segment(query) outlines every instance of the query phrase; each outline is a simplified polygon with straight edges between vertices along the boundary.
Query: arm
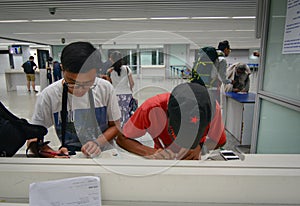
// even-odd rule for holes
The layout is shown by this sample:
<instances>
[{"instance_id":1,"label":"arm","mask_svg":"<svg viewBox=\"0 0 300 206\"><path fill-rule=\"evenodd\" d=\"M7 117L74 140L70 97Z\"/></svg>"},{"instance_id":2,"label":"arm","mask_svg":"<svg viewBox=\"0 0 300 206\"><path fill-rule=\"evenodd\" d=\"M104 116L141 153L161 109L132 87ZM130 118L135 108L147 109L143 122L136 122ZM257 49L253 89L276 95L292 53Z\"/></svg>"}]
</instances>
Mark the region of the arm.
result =
<instances>
[{"instance_id":1,"label":"arm","mask_svg":"<svg viewBox=\"0 0 300 206\"><path fill-rule=\"evenodd\" d=\"M133 139L127 138L124 135L120 134L117 139L117 141L116 141L118 145L128 151L141 156L148 156L153 155L156 151L156 149L143 145L139 142Z\"/></svg>"},{"instance_id":2,"label":"arm","mask_svg":"<svg viewBox=\"0 0 300 206\"><path fill-rule=\"evenodd\" d=\"M245 92L248 92L250 87L250 81L249 76L248 74L246 81L245 82L245 86L243 90L241 91Z\"/></svg>"},{"instance_id":3,"label":"arm","mask_svg":"<svg viewBox=\"0 0 300 206\"><path fill-rule=\"evenodd\" d=\"M131 91L133 91L134 83L132 75L132 73L131 73L128 75L129 83Z\"/></svg>"},{"instance_id":4,"label":"arm","mask_svg":"<svg viewBox=\"0 0 300 206\"><path fill-rule=\"evenodd\" d=\"M132 73L131 69L127 66L126 65L126 69L128 76L129 83L130 87L130 90L133 91L134 83L132 75Z\"/></svg>"},{"instance_id":5,"label":"arm","mask_svg":"<svg viewBox=\"0 0 300 206\"><path fill-rule=\"evenodd\" d=\"M90 156L96 156L100 155L101 151L100 147L108 143L109 143L109 141L113 139L117 136L118 132L118 127L120 126L120 122L119 120L115 122L111 121L109 121L108 126L109 124L109 128L105 130L105 132L98 137L95 141L89 141L85 144L82 146L81 150L85 155Z\"/></svg>"}]
</instances>

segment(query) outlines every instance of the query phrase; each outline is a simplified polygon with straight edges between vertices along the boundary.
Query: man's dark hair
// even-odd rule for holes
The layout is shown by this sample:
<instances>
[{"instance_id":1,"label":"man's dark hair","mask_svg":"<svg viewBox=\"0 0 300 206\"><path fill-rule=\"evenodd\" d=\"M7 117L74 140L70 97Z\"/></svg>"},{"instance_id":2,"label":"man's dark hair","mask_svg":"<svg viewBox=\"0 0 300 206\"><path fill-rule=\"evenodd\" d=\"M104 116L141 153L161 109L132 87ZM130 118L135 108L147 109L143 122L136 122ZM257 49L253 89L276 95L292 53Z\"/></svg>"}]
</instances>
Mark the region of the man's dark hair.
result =
<instances>
[{"instance_id":1,"label":"man's dark hair","mask_svg":"<svg viewBox=\"0 0 300 206\"><path fill-rule=\"evenodd\" d=\"M227 48L228 49L230 49L230 46L228 41L227 40L223 40L225 41L219 42L218 49L222 51L223 51Z\"/></svg>"},{"instance_id":2,"label":"man's dark hair","mask_svg":"<svg viewBox=\"0 0 300 206\"><path fill-rule=\"evenodd\" d=\"M176 137L175 144L185 148L190 148L194 149L199 143L205 132L211 119L211 104L209 95L206 87L197 83L184 83L175 87L171 93L168 104L168 109L169 127L171 127Z\"/></svg>"},{"instance_id":3,"label":"man's dark hair","mask_svg":"<svg viewBox=\"0 0 300 206\"><path fill-rule=\"evenodd\" d=\"M31 56L30 55L29 60L33 60L34 58L35 57Z\"/></svg>"},{"instance_id":4,"label":"man's dark hair","mask_svg":"<svg viewBox=\"0 0 300 206\"><path fill-rule=\"evenodd\" d=\"M84 73L89 71L93 69L97 69L98 70L101 66L102 65L100 52L90 43L88 42L75 42L68 45L63 49L61 57L61 62L65 71L68 71L74 73Z\"/></svg>"}]
</instances>

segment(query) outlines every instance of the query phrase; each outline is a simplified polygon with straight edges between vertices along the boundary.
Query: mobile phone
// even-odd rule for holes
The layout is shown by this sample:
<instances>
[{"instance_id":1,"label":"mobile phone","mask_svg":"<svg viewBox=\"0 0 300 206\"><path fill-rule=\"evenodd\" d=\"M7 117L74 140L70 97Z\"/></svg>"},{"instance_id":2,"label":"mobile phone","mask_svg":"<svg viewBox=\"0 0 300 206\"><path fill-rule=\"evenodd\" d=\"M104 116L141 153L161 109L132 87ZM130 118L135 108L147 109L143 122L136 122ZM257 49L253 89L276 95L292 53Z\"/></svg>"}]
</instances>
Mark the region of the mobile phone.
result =
<instances>
[{"instance_id":1,"label":"mobile phone","mask_svg":"<svg viewBox=\"0 0 300 206\"><path fill-rule=\"evenodd\" d=\"M221 150L220 153L222 157L226 160L239 160L239 156L238 156L231 150Z\"/></svg>"}]
</instances>

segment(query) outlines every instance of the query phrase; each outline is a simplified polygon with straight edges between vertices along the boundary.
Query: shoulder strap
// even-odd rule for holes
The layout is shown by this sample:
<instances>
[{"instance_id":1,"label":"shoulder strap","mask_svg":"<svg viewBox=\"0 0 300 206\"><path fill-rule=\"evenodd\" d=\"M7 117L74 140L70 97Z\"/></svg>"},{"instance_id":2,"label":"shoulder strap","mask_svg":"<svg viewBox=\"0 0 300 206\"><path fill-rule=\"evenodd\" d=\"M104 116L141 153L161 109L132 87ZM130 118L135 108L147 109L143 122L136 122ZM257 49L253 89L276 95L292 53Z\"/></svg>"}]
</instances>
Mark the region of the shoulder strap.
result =
<instances>
[{"instance_id":1,"label":"shoulder strap","mask_svg":"<svg viewBox=\"0 0 300 206\"><path fill-rule=\"evenodd\" d=\"M63 86L62 103L61 120L62 120L61 131L61 137L62 143L61 147L65 147L65 140L67 117L67 103L68 91L68 87L66 83L64 83Z\"/></svg>"},{"instance_id":2,"label":"shoulder strap","mask_svg":"<svg viewBox=\"0 0 300 206\"><path fill-rule=\"evenodd\" d=\"M62 143L61 147L65 147L65 136L66 132L67 116L67 104L68 88L66 83L64 83L63 86L62 104L61 119L62 119L61 132L61 139ZM90 108L90 113L92 116L95 128L98 126L97 123L95 112L95 107L94 100L91 88L88 92L89 96Z\"/></svg>"},{"instance_id":3,"label":"shoulder strap","mask_svg":"<svg viewBox=\"0 0 300 206\"><path fill-rule=\"evenodd\" d=\"M94 125L92 125L96 128L98 127L95 113L95 108L94 99L92 91L92 89L89 89L88 93L89 95L90 109L90 113L92 117Z\"/></svg>"}]
</instances>

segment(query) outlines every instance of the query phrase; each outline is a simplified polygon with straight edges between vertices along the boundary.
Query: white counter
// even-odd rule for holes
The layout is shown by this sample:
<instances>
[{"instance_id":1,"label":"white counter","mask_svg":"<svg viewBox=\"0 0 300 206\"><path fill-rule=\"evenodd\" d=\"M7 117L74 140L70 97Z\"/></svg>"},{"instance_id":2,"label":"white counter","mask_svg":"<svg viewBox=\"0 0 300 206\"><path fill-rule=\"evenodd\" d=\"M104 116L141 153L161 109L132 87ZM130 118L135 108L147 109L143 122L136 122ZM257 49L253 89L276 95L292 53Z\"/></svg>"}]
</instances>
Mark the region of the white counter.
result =
<instances>
[{"instance_id":1,"label":"white counter","mask_svg":"<svg viewBox=\"0 0 300 206\"><path fill-rule=\"evenodd\" d=\"M116 203L134 202L143 203L130 205L157 205L153 203L160 205L197 205L202 202L208 205L215 203L226 204L236 203L241 204L298 204L300 200L299 192L300 178L300 155L258 155L250 154L245 156L245 161L194 161L148 160L137 158L121 158L73 159L10 158L0 158L0 200L21 203L28 203L29 184L35 182L90 175L99 176L101 180L102 201L107 202L118 202L110 205L127 205Z\"/></svg>"},{"instance_id":2,"label":"white counter","mask_svg":"<svg viewBox=\"0 0 300 206\"><path fill-rule=\"evenodd\" d=\"M17 86L26 86L27 84L26 75L22 70L18 70L12 69L10 70L6 70L5 73L6 85L7 91L13 91L17 90ZM40 71L36 71L35 74L35 85L40 85ZM46 79L45 80L46 82Z\"/></svg>"},{"instance_id":3,"label":"white counter","mask_svg":"<svg viewBox=\"0 0 300 206\"><path fill-rule=\"evenodd\" d=\"M166 74L164 73L166 73L166 69L164 65L145 65L141 66L141 74L143 78L146 77L161 77L165 78Z\"/></svg>"}]
</instances>

